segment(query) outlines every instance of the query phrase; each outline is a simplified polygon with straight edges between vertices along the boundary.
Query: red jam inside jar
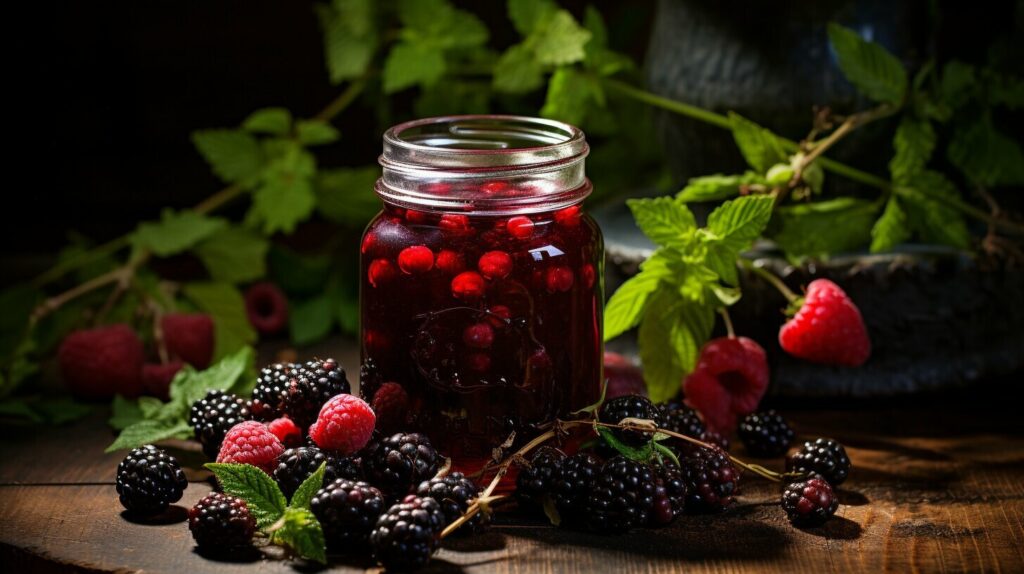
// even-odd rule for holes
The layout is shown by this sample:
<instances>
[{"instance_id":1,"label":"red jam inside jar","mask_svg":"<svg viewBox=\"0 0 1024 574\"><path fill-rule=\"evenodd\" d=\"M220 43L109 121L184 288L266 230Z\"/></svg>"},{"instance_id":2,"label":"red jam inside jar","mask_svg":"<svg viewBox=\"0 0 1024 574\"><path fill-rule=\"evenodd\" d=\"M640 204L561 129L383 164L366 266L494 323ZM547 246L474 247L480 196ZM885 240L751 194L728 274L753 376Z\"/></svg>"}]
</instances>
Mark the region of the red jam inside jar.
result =
<instances>
[{"instance_id":1,"label":"red jam inside jar","mask_svg":"<svg viewBox=\"0 0 1024 574\"><path fill-rule=\"evenodd\" d=\"M580 205L592 189L582 170L588 147L580 129L550 120L508 116L463 116L420 120L396 126L384 134L383 173L375 188L385 207L366 229L361 247L361 393L370 402L383 383L399 383L409 397L401 429L422 431L461 469L475 470L515 431L517 444L527 441L545 423L598 400L602 365L603 241L600 229Z\"/></svg>"}]
</instances>

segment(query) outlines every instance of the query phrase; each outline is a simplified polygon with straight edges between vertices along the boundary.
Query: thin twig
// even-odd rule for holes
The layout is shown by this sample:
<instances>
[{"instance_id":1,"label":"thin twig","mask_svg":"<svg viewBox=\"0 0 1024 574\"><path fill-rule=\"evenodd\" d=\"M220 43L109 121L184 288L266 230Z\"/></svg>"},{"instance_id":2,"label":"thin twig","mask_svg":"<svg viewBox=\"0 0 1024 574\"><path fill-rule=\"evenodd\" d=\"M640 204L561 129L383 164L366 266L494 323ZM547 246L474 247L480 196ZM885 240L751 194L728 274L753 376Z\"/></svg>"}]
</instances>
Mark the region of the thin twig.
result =
<instances>
[{"instance_id":1,"label":"thin twig","mask_svg":"<svg viewBox=\"0 0 1024 574\"><path fill-rule=\"evenodd\" d=\"M721 315L727 332L727 336L731 339L735 339L735 333L732 321L730 316L726 307L722 307L718 309L719 314Z\"/></svg>"},{"instance_id":2,"label":"thin twig","mask_svg":"<svg viewBox=\"0 0 1024 574\"><path fill-rule=\"evenodd\" d=\"M790 304L796 302L800 297L786 286L784 282L772 273L760 267L746 259L740 258L739 260L743 266L760 276L768 282L780 292Z\"/></svg>"}]
</instances>

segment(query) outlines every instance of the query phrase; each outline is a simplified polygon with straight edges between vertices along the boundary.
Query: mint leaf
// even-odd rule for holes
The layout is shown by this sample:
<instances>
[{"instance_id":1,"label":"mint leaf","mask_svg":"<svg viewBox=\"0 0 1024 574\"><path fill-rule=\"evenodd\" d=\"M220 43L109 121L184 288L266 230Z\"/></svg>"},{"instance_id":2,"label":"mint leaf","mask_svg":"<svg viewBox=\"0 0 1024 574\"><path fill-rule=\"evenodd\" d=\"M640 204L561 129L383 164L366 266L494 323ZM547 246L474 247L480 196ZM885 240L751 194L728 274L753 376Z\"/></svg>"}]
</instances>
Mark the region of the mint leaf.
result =
<instances>
[{"instance_id":1,"label":"mint leaf","mask_svg":"<svg viewBox=\"0 0 1024 574\"><path fill-rule=\"evenodd\" d=\"M902 184L909 182L912 177L924 169L932 154L936 143L936 135L930 122L908 115L904 115L894 136L893 145L895 149L895 154L889 164L890 173L893 181Z\"/></svg>"},{"instance_id":2,"label":"mint leaf","mask_svg":"<svg viewBox=\"0 0 1024 574\"><path fill-rule=\"evenodd\" d=\"M317 207L320 214L331 221L355 227L363 227L380 209L380 200L374 192L375 183L380 174L380 168L374 165L364 167L321 170L315 180L315 188Z\"/></svg>"},{"instance_id":3,"label":"mint leaf","mask_svg":"<svg viewBox=\"0 0 1024 574\"><path fill-rule=\"evenodd\" d=\"M512 46L501 55L495 66L493 80L493 86L496 91L515 94L530 92L540 87L543 83L543 66L535 59L532 48L523 42Z\"/></svg>"},{"instance_id":4,"label":"mint leaf","mask_svg":"<svg viewBox=\"0 0 1024 574\"><path fill-rule=\"evenodd\" d=\"M228 183L240 183L247 184L260 173L263 158L259 144L251 134L241 130L212 129L193 132L192 137L193 143L218 177Z\"/></svg>"},{"instance_id":5,"label":"mint leaf","mask_svg":"<svg viewBox=\"0 0 1024 574\"><path fill-rule=\"evenodd\" d=\"M299 120L295 125L297 139L303 144L309 146L328 144L337 140L340 136L338 130L328 123L322 120Z\"/></svg>"},{"instance_id":6,"label":"mint leaf","mask_svg":"<svg viewBox=\"0 0 1024 574\"><path fill-rule=\"evenodd\" d=\"M265 133L284 136L291 132L292 116L290 111L284 108L278 107L272 107L257 110L248 116L242 123L242 128L253 133Z\"/></svg>"},{"instance_id":7,"label":"mint leaf","mask_svg":"<svg viewBox=\"0 0 1024 574\"><path fill-rule=\"evenodd\" d=\"M235 226L220 229L197 245L194 251L215 281L227 283L244 283L263 277L266 273L266 259L269 243L266 238L246 228Z\"/></svg>"},{"instance_id":8,"label":"mint leaf","mask_svg":"<svg viewBox=\"0 0 1024 574\"><path fill-rule=\"evenodd\" d=\"M206 463L205 467L213 472L225 493L245 500L257 523L257 527L262 530L278 521L284 515L287 504L285 497L274 480L262 470L252 465L228 463Z\"/></svg>"},{"instance_id":9,"label":"mint leaf","mask_svg":"<svg viewBox=\"0 0 1024 574\"><path fill-rule=\"evenodd\" d=\"M528 36L549 19L559 10L557 3L552 0L508 0L507 5L508 15L518 33L523 36Z\"/></svg>"},{"instance_id":10,"label":"mint leaf","mask_svg":"<svg viewBox=\"0 0 1024 574\"><path fill-rule=\"evenodd\" d=\"M230 284L219 282L195 282L184 285L183 295L191 301L202 311L212 316L215 326L215 344L214 359L218 360L256 341L256 334L248 320L244 300L240 291Z\"/></svg>"},{"instance_id":11,"label":"mint leaf","mask_svg":"<svg viewBox=\"0 0 1024 574\"><path fill-rule=\"evenodd\" d=\"M655 450L653 441L649 441L638 447L634 447L626 444L621 441L616 437L611 429L604 427L597 427L597 432L606 444L623 456L632 460L645 463L649 463L655 457Z\"/></svg>"},{"instance_id":12,"label":"mint leaf","mask_svg":"<svg viewBox=\"0 0 1024 574\"><path fill-rule=\"evenodd\" d=\"M267 180L253 193L253 204L247 217L255 222L259 222L264 232L270 234L277 232L292 233L299 222L308 218L314 210L316 201L312 182L307 176L286 171L268 174Z\"/></svg>"},{"instance_id":13,"label":"mint leaf","mask_svg":"<svg viewBox=\"0 0 1024 574\"><path fill-rule=\"evenodd\" d=\"M594 107L603 107L605 103L605 97L603 89L596 79L590 76L582 74L572 67L560 67L554 72L549 81L545 102L540 112L543 117L557 119L575 125L581 125L587 116L588 111Z\"/></svg>"},{"instance_id":14,"label":"mint leaf","mask_svg":"<svg viewBox=\"0 0 1024 574\"><path fill-rule=\"evenodd\" d=\"M693 215L685 205L679 203L668 197L659 197L652 199L635 199L627 200L627 204L630 209L639 228L648 237L657 245L684 249L689 243L693 231L697 226Z\"/></svg>"},{"instance_id":15,"label":"mint leaf","mask_svg":"<svg viewBox=\"0 0 1024 574\"><path fill-rule=\"evenodd\" d=\"M137 401L132 401L127 399L121 395L115 395L112 404L112 412L111 416L108 420L108 424L116 430L122 430L130 426L143 420L143 415Z\"/></svg>"},{"instance_id":16,"label":"mint leaf","mask_svg":"<svg viewBox=\"0 0 1024 574\"><path fill-rule=\"evenodd\" d=\"M685 186L676 197L677 201L684 203L722 200L738 195L743 187L755 184L766 185L765 178L759 174L752 171L748 171L743 174L731 175L715 174L706 176L691 178Z\"/></svg>"},{"instance_id":17,"label":"mint leaf","mask_svg":"<svg viewBox=\"0 0 1024 574\"><path fill-rule=\"evenodd\" d=\"M130 238L135 249L145 249L160 257L165 257L183 252L226 226L225 219L213 218L190 211L175 212L170 209L164 209L159 222L142 222Z\"/></svg>"},{"instance_id":18,"label":"mint leaf","mask_svg":"<svg viewBox=\"0 0 1024 574\"><path fill-rule=\"evenodd\" d=\"M254 363L255 359L255 353L251 347L244 347L234 353L225 357L201 372L189 366L185 366L173 379L169 391L171 403L178 405L183 418L193 403L201 399L211 390L229 391Z\"/></svg>"},{"instance_id":19,"label":"mint leaf","mask_svg":"<svg viewBox=\"0 0 1024 574\"><path fill-rule=\"evenodd\" d=\"M714 322L714 311L710 306L683 300L669 290L659 290L651 298L646 307L638 335L639 349L649 396L653 402L664 402L678 394L684 376L694 368L702 344L708 337Z\"/></svg>"},{"instance_id":20,"label":"mint leaf","mask_svg":"<svg viewBox=\"0 0 1024 574\"><path fill-rule=\"evenodd\" d=\"M432 48L404 43L395 46L390 52L385 62L383 77L383 87L385 93L393 93L418 84L428 86L437 82L444 74L446 65L443 52L438 48Z\"/></svg>"},{"instance_id":21,"label":"mint leaf","mask_svg":"<svg viewBox=\"0 0 1024 574\"><path fill-rule=\"evenodd\" d=\"M643 264L639 273L622 284L609 299L604 312L604 340L609 341L635 326L639 322L648 299L659 287L662 281L671 278L671 269L666 262L667 256L665 250L658 250Z\"/></svg>"},{"instance_id":22,"label":"mint leaf","mask_svg":"<svg viewBox=\"0 0 1024 574\"><path fill-rule=\"evenodd\" d=\"M895 194L889 198L884 211L872 228L871 234L872 238L870 248L871 253L886 252L892 250L895 246L907 240L910 235L907 218Z\"/></svg>"},{"instance_id":23,"label":"mint leaf","mask_svg":"<svg viewBox=\"0 0 1024 574\"><path fill-rule=\"evenodd\" d=\"M131 449L146 444L154 443L163 440L184 436L189 436L192 432L192 428L187 422L179 421L143 420L124 428L112 444L105 449L107 453L123 449Z\"/></svg>"},{"instance_id":24,"label":"mint leaf","mask_svg":"<svg viewBox=\"0 0 1024 574\"><path fill-rule=\"evenodd\" d=\"M337 84L343 80L357 78L365 74L371 62L378 43L377 27L373 0L334 0L328 5L317 5L317 11L324 36L324 53L331 83Z\"/></svg>"},{"instance_id":25,"label":"mint leaf","mask_svg":"<svg viewBox=\"0 0 1024 574\"><path fill-rule=\"evenodd\" d=\"M996 130L990 118L986 117L979 121L970 123L955 130L947 151L947 158L973 183L987 187L1024 184L1024 151L1017 142Z\"/></svg>"},{"instance_id":26,"label":"mint leaf","mask_svg":"<svg viewBox=\"0 0 1024 574\"><path fill-rule=\"evenodd\" d=\"M737 253L750 247L753 241L759 237L770 220L774 203L774 197L766 195L758 195L738 198L724 203L713 211L709 216L707 221L706 230Z\"/></svg>"},{"instance_id":27,"label":"mint leaf","mask_svg":"<svg viewBox=\"0 0 1024 574\"><path fill-rule=\"evenodd\" d=\"M329 334L334 323L334 303L327 295L320 295L304 301L298 302L292 302L289 312L289 321L291 341L295 346L304 346L321 340Z\"/></svg>"},{"instance_id":28,"label":"mint leaf","mask_svg":"<svg viewBox=\"0 0 1024 574\"><path fill-rule=\"evenodd\" d=\"M284 525L278 530L273 533L273 540L290 548L301 557L313 560L322 564L326 564L325 541L321 525L309 509L295 508L287 508L284 512Z\"/></svg>"},{"instance_id":29,"label":"mint leaf","mask_svg":"<svg viewBox=\"0 0 1024 574\"><path fill-rule=\"evenodd\" d=\"M316 471L306 478L298 487L292 497L290 504L290 508L300 508L309 509L311 501L316 494L323 486L326 463L325 461L318 467Z\"/></svg>"},{"instance_id":30,"label":"mint leaf","mask_svg":"<svg viewBox=\"0 0 1024 574\"><path fill-rule=\"evenodd\" d=\"M764 173L774 164L788 162L787 157L778 138L770 131L747 119L733 112L729 112L729 117L732 127L733 137L741 153L750 166L759 172Z\"/></svg>"},{"instance_id":31,"label":"mint leaf","mask_svg":"<svg viewBox=\"0 0 1024 574\"><path fill-rule=\"evenodd\" d=\"M559 10L542 22L534 30L529 39L532 43L536 58L539 63L545 65L563 65L581 61L585 55L584 47L591 37L591 33L579 25L570 13L565 10Z\"/></svg>"},{"instance_id":32,"label":"mint leaf","mask_svg":"<svg viewBox=\"0 0 1024 574\"><path fill-rule=\"evenodd\" d=\"M880 45L863 39L854 31L834 23L828 23L828 36L840 68L847 79L860 91L872 100L898 105L902 101L907 88L908 80L906 72L900 61Z\"/></svg>"},{"instance_id":33,"label":"mint leaf","mask_svg":"<svg viewBox=\"0 0 1024 574\"><path fill-rule=\"evenodd\" d=\"M781 229L773 238L791 259L797 260L804 257L823 258L835 253L858 248L868 243L878 206L874 203L847 197L825 201L782 207L776 210Z\"/></svg>"},{"instance_id":34,"label":"mint leaf","mask_svg":"<svg viewBox=\"0 0 1024 574\"><path fill-rule=\"evenodd\" d=\"M971 237L961 213L941 202L938 198L959 199L959 194L955 186L939 172L925 171L917 176L913 186L898 189L911 226L922 240L950 246L961 249L967 249L971 242Z\"/></svg>"}]
</instances>

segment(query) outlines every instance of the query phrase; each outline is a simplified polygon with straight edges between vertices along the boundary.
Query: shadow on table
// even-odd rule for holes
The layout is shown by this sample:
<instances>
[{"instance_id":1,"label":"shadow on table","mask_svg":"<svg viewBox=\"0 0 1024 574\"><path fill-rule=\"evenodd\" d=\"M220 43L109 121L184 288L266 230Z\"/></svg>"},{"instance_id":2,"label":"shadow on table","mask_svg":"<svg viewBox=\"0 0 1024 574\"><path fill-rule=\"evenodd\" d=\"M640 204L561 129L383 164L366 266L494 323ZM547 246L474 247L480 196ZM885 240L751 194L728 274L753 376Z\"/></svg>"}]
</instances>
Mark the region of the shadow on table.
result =
<instances>
[{"instance_id":1,"label":"shadow on table","mask_svg":"<svg viewBox=\"0 0 1024 574\"><path fill-rule=\"evenodd\" d=\"M844 517L834 516L822 526L814 527L803 527L798 529L810 535L821 537L832 540L853 540L859 538L862 532L862 527L857 523Z\"/></svg>"},{"instance_id":2,"label":"shadow on table","mask_svg":"<svg viewBox=\"0 0 1024 574\"><path fill-rule=\"evenodd\" d=\"M163 512L157 515L149 516L143 516L137 515L127 510L121 511L121 517L125 520L134 524L141 525L158 526L179 523L187 520L187 509L178 505L171 505Z\"/></svg>"},{"instance_id":3,"label":"shadow on table","mask_svg":"<svg viewBox=\"0 0 1024 574\"><path fill-rule=\"evenodd\" d=\"M206 550L202 550L197 547L193 547L193 552L207 560L224 563L250 563L258 561L262 559L263 555L261 551L255 547L238 549L227 552L222 551L218 552Z\"/></svg>"}]
</instances>

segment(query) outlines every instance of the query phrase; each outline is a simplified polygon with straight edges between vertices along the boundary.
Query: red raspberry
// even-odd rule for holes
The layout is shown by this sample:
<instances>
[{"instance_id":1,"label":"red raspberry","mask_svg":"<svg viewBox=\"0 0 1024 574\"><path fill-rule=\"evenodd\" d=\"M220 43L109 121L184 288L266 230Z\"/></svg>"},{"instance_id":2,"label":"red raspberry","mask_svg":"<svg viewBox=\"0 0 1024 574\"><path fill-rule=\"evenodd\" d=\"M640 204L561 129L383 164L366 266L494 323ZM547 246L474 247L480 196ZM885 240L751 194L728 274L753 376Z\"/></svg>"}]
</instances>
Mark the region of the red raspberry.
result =
<instances>
[{"instance_id":1,"label":"red raspberry","mask_svg":"<svg viewBox=\"0 0 1024 574\"><path fill-rule=\"evenodd\" d=\"M574 281L574 276L572 270L564 266L557 266L549 269L545 276L545 285L549 293L562 292L568 291L572 288Z\"/></svg>"},{"instance_id":2,"label":"red raspberry","mask_svg":"<svg viewBox=\"0 0 1024 574\"><path fill-rule=\"evenodd\" d=\"M143 364L141 375L143 389L146 394L165 400L169 400L169 386L174 377L183 366L182 361L172 361L165 364Z\"/></svg>"},{"instance_id":3,"label":"red raspberry","mask_svg":"<svg viewBox=\"0 0 1024 574\"><path fill-rule=\"evenodd\" d=\"M847 366L859 366L866 362L871 352L871 343L859 309L839 286L827 279L819 279L810 283L802 304L796 314L780 329L779 340L781 347L792 356L817 363Z\"/></svg>"},{"instance_id":4,"label":"red raspberry","mask_svg":"<svg viewBox=\"0 0 1024 574\"><path fill-rule=\"evenodd\" d=\"M419 245L405 248L398 254L398 265L403 272L407 274L413 274L424 273L430 270L434 264L434 256L432 251L426 246Z\"/></svg>"},{"instance_id":5,"label":"red raspberry","mask_svg":"<svg viewBox=\"0 0 1024 574\"><path fill-rule=\"evenodd\" d=\"M390 281L397 277L399 272L396 266L390 260L384 259L376 259L370 262L368 270L368 280L373 287L377 287Z\"/></svg>"},{"instance_id":6,"label":"red raspberry","mask_svg":"<svg viewBox=\"0 0 1024 574\"><path fill-rule=\"evenodd\" d=\"M480 191L486 194L497 194L506 192L509 188L508 182L502 181L491 181L480 186Z\"/></svg>"},{"instance_id":7,"label":"red raspberry","mask_svg":"<svg viewBox=\"0 0 1024 574\"><path fill-rule=\"evenodd\" d=\"M461 214L445 214L441 217L438 226L444 231L454 235L465 235L471 232L470 224L468 216Z\"/></svg>"},{"instance_id":8,"label":"red raspberry","mask_svg":"<svg viewBox=\"0 0 1024 574\"><path fill-rule=\"evenodd\" d=\"M380 241L377 234L372 232L367 232L363 238L360 249L361 254L366 254L371 252L375 252L380 245Z\"/></svg>"},{"instance_id":9,"label":"red raspberry","mask_svg":"<svg viewBox=\"0 0 1024 574\"><path fill-rule=\"evenodd\" d=\"M249 464L257 467L268 473L272 472L276 464L277 459L285 449L281 441L263 423L255 421L245 421L234 426L225 434L220 451L217 457L217 463L232 463Z\"/></svg>"},{"instance_id":10,"label":"red raspberry","mask_svg":"<svg viewBox=\"0 0 1024 574\"><path fill-rule=\"evenodd\" d=\"M377 429L386 434L398 432L404 429L408 419L409 407L409 398L407 392L400 384L393 382L385 382L375 393L371 401L371 407L375 414Z\"/></svg>"},{"instance_id":11,"label":"red raspberry","mask_svg":"<svg viewBox=\"0 0 1024 574\"><path fill-rule=\"evenodd\" d=\"M426 223L429 219L429 214L425 212L411 209L407 209L405 214L405 218L409 223L416 224L421 224Z\"/></svg>"},{"instance_id":12,"label":"red raspberry","mask_svg":"<svg viewBox=\"0 0 1024 574\"><path fill-rule=\"evenodd\" d=\"M468 326L463 333L463 340L466 345L473 348L482 349L488 348L492 345L494 338L494 331L490 324L482 322Z\"/></svg>"},{"instance_id":13,"label":"red raspberry","mask_svg":"<svg viewBox=\"0 0 1024 574\"><path fill-rule=\"evenodd\" d=\"M245 295L246 314L250 323L261 334L274 334L286 327L288 323L288 302L286 296L276 285L266 282L255 284L248 288Z\"/></svg>"},{"instance_id":14,"label":"red raspberry","mask_svg":"<svg viewBox=\"0 0 1024 574\"><path fill-rule=\"evenodd\" d=\"M499 305L501 304L492 306L488 310L489 314L487 317L488 322L494 327L499 329L508 326L508 321L512 315L510 308L505 305Z\"/></svg>"},{"instance_id":15,"label":"red raspberry","mask_svg":"<svg viewBox=\"0 0 1024 574\"><path fill-rule=\"evenodd\" d=\"M695 370L686 377L683 386L686 403L700 412L710 430L730 434L736 427L738 417L747 415L756 409L767 388L769 380L769 370L765 352L755 341L744 337L732 338L724 337L709 341L703 348Z\"/></svg>"},{"instance_id":16,"label":"red raspberry","mask_svg":"<svg viewBox=\"0 0 1024 574\"><path fill-rule=\"evenodd\" d=\"M511 273L513 266L513 261L510 255L503 251L490 251L482 255L478 262L478 267L481 273L486 277L490 279L507 277Z\"/></svg>"},{"instance_id":17,"label":"red raspberry","mask_svg":"<svg viewBox=\"0 0 1024 574\"><path fill-rule=\"evenodd\" d=\"M620 354L612 352L605 352L603 356L604 378L607 382L606 400L621 396L636 395L648 396L641 369L630 360Z\"/></svg>"},{"instance_id":18,"label":"red raspberry","mask_svg":"<svg viewBox=\"0 0 1024 574\"><path fill-rule=\"evenodd\" d=\"M161 322L164 339L168 352L173 356L178 358L198 369L205 369L212 360L214 348L214 324L212 319L209 315L197 313L193 314L170 313L163 316Z\"/></svg>"},{"instance_id":19,"label":"red raspberry","mask_svg":"<svg viewBox=\"0 0 1024 574\"><path fill-rule=\"evenodd\" d=\"M274 420L267 424L268 429L279 439L286 448L292 448L301 446L303 439L302 430L289 418L285 416Z\"/></svg>"},{"instance_id":20,"label":"red raspberry","mask_svg":"<svg viewBox=\"0 0 1024 574\"><path fill-rule=\"evenodd\" d=\"M330 399L321 409L318 419L309 429L309 435L320 448L339 452L345 456L352 455L364 447L370 439L375 427L376 416L370 406L360 398L349 394L339 394Z\"/></svg>"},{"instance_id":21,"label":"red raspberry","mask_svg":"<svg viewBox=\"0 0 1024 574\"><path fill-rule=\"evenodd\" d=\"M530 218L523 216L517 216L511 218L507 221L506 228L509 234L518 239L526 239L532 236L534 228L534 223Z\"/></svg>"},{"instance_id":22,"label":"red raspberry","mask_svg":"<svg viewBox=\"0 0 1024 574\"><path fill-rule=\"evenodd\" d=\"M555 212L554 217L556 223L561 226L566 227L578 227L581 218L580 205L574 205Z\"/></svg>"},{"instance_id":23,"label":"red raspberry","mask_svg":"<svg viewBox=\"0 0 1024 574\"><path fill-rule=\"evenodd\" d=\"M483 296L486 286L484 279L479 273L468 271L460 274L453 278L451 285L452 292L455 297L461 299L475 300Z\"/></svg>"},{"instance_id":24,"label":"red raspberry","mask_svg":"<svg viewBox=\"0 0 1024 574\"><path fill-rule=\"evenodd\" d=\"M64 382L73 394L83 398L98 399L110 399L115 393L130 397L138 397L143 391L141 375L144 358L143 344L134 331L124 323L87 330L81 330L70 333L63 341L58 352L58 358Z\"/></svg>"},{"instance_id":25,"label":"red raspberry","mask_svg":"<svg viewBox=\"0 0 1024 574\"><path fill-rule=\"evenodd\" d=\"M465 270L465 263L461 255L454 251L443 249L437 255L435 264L437 268L447 275L455 275Z\"/></svg>"}]
</instances>

